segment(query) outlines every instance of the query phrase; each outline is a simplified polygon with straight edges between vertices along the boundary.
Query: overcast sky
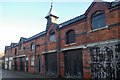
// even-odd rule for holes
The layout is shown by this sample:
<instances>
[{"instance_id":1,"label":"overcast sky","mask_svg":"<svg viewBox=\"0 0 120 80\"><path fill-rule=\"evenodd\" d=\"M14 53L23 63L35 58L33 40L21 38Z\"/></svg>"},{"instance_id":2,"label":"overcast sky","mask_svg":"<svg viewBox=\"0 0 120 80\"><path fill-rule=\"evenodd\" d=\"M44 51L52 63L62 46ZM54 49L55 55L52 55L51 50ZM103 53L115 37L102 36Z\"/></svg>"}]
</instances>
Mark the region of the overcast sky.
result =
<instances>
[{"instance_id":1,"label":"overcast sky","mask_svg":"<svg viewBox=\"0 0 120 80\"><path fill-rule=\"evenodd\" d=\"M49 11L51 3L50 4L51 0L0 0L0 52L3 52L4 50L4 48L7 44L8 46L12 43L10 42L14 42L17 43L19 41L20 37L24 37L28 38L40 32L45 30L46 26L46 21L45 17ZM58 23L61 23L65 21L73 18L83 14L87 9L89 7L93 0L54 0L53 6L55 10L57 15L59 16ZM114 0L110 0L108 1L112 1ZM105 0L107 1L109 0Z\"/></svg>"}]
</instances>

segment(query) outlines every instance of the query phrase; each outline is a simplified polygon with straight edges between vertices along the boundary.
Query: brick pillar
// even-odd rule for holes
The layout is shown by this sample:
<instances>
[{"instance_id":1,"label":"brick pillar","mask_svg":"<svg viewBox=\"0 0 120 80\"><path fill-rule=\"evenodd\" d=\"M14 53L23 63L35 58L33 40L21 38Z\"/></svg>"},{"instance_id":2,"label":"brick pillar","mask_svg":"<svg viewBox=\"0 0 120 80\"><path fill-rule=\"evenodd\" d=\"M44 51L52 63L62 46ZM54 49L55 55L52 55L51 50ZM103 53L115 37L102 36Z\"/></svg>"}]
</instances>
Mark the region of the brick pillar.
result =
<instances>
[{"instance_id":1,"label":"brick pillar","mask_svg":"<svg viewBox=\"0 0 120 80\"><path fill-rule=\"evenodd\" d=\"M85 48L85 50L84 48L82 52L83 54L83 78L86 79L90 79L91 78L91 74L90 63L90 49L89 48Z\"/></svg>"},{"instance_id":2,"label":"brick pillar","mask_svg":"<svg viewBox=\"0 0 120 80\"><path fill-rule=\"evenodd\" d=\"M64 53L62 51L60 54L60 73L62 79L64 76Z\"/></svg>"},{"instance_id":3,"label":"brick pillar","mask_svg":"<svg viewBox=\"0 0 120 80\"><path fill-rule=\"evenodd\" d=\"M45 55L41 55L41 75L45 76Z\"/></svg>"}]
</instances>

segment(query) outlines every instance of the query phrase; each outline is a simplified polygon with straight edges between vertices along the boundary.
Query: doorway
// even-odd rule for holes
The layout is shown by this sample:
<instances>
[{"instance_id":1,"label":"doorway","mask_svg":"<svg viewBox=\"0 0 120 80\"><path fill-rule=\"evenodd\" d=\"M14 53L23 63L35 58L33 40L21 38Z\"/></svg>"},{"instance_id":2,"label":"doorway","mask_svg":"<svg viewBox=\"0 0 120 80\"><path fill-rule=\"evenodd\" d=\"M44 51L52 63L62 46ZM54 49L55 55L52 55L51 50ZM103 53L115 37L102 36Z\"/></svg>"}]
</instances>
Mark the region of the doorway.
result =
<instances>
[{"instance_id":1,"label":"doorway","mask_svg":"<svg viewBox=\"0 0 120 80\"><path fill-rule=\"evenodd\" d=\"M65 77L70 78L80 78L82 80L83 76L83 69L82 56L82 49L76 49L78 50L73 50L65 51L64 58L64 63L65 67L64 68L65 72L64 73Z\"/></svg>"}]
</instances>

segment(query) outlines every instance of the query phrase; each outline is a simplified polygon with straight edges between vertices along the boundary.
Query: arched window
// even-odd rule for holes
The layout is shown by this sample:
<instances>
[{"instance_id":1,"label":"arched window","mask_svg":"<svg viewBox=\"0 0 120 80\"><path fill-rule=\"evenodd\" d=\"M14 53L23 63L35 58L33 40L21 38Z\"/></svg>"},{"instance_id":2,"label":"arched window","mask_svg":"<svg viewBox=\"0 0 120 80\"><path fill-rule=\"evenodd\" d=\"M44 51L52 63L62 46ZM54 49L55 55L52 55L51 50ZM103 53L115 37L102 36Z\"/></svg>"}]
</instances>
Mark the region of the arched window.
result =
<instances>
[{"instance_id":1,"label":"arched window","mask_svg":"<svg viewBox=\"0 0 120 80\"><path fill-rule=\"evenodd\" d=\"M31 44L31 51L33 51L34 53L35 49L35 43L33 41Z\"/></svg>"},{"instance_id":2,"label":"arched window","mask_svg":"<svg viewBox=\"0 0 120 80\"><path fill-rule=\"evenodd\" d=\"M103 11L97 11L97 12L93 14L91 20L92 27L93 31L95 29L101 28L106 26L106 24L105 15Z\"/></svg>"},{"instance_id":3,"label":"arched window","mask_svg":"<svg viewBox=\"0 0 120 80\"><path fill-rule=\"evenodd\" d=\"M55 32L56 31L52 30L48 33L50 34L49 41L52 42L56 41Z\"/></svg>"},{"instance_id":4,"label":"arched window","mask_svg":"<svg viewBox=\"0 0 120 80\"><path fill-rule=\"evenodd\" d=\"M73 30L69 30L68 32L67 30L66 37L66 44L75 43L75 31Z\"/></svg>"}]
</instances>

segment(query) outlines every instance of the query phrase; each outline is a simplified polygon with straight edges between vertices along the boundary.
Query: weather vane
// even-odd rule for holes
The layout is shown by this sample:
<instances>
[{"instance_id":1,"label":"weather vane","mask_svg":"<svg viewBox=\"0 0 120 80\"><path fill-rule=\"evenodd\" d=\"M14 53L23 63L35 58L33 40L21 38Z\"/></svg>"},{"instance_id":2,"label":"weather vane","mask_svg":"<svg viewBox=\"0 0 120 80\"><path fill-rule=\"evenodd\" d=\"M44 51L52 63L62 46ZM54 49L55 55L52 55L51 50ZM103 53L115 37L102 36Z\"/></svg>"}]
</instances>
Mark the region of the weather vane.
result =
<instances>
[{"instance_id":1,"label":"weather vane","mask_svg":"<svg viewBox=\"0 0 120 80\"><path fill-rule=\"evenodd\" d=\"M53 0L51 0L51 9L53 6Z\"/></svg>"}]
</instances>

